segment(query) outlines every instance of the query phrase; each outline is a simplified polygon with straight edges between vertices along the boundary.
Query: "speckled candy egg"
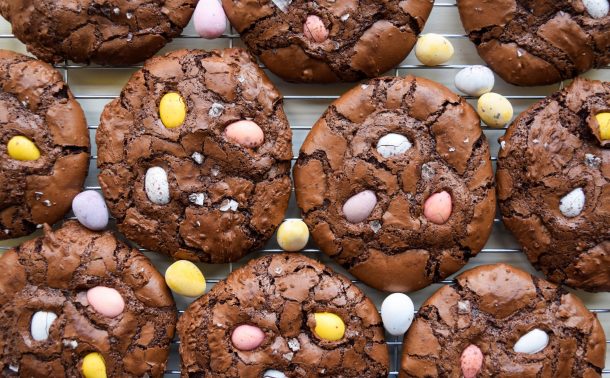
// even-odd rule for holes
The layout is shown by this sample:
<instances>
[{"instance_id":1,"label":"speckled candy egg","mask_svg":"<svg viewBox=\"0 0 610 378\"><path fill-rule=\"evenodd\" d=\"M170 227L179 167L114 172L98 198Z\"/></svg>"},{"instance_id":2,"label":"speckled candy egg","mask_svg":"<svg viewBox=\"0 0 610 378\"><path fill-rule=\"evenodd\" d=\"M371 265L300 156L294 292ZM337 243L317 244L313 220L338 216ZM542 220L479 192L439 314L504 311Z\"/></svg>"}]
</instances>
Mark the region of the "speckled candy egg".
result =
<instances>
[{"instance_id":1,"label":"speckled candy egg","mask_svg":"<svg viewBox=\"0 0 610 378\"><path fill-rule=\"evenodd\" d=\"M407 295L400 293L394 293L386 297L381 306L381 315L384 327L389 334L396 336L401 336L408 330L412 323L414 316L414 306L412 300Z\"/></svg>"},{"instance_id":2,"label":"speckled candy egg","mask_svg":"<svg viewBox=\"0 0 610 378\"><path fill-rule=\"evenodd\" d=\"M79 222L86 227L92 230L102 230L108 225L109 213L105 201L101 194L96 191L90 190L79 193L73 200L72 209Z\"/></svg>"},{"instance_id":3,"label":"speckled candy egg","mask_svg":"<svg viewBox=\"0 0 610 378\"><path fill-rule=\"evenodd\" d=\"M605 17L609 12L610 5L608 0L582 0L584 6L585 6L586 10L592 17L597 19Z\"/></svg>"},{"instance_id":4,"label":"speckled candy egg","mask_svg":"<svg viewBox=\"0 0 610 378\"><path fill-rule=\"evenodd\" d=\"M491 92L483 95L479 98L477 106L477 112L484 123L491 127L502 127L509 123L513 116L513 108L509 100L505 97L496 93Z\"/></svg>"},{"instance_id":5,"label":"speckled candy egg","mask_svg":"<svg viewBox=\"0 0 610 378\"><path fill-rule=\"evenodd\" d=\"M264 141L264 132L255 122L248 120L243 120L231 124L225 128L225 134L227 139L232 142L248 148L255 148L261 146Z\"/></svg>"}]
</instances>

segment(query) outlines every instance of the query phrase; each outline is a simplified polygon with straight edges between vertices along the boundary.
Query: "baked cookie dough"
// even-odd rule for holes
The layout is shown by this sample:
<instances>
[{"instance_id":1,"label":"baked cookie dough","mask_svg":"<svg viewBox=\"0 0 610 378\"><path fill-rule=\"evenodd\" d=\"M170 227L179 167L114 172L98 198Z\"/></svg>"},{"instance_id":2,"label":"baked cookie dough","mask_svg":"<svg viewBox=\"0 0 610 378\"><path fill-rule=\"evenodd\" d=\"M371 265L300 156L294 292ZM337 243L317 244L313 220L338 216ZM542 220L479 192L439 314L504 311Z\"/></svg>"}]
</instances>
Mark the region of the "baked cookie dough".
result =
<instances>
[{"instance_id":1,"label":"baked cookie dough","mask_svg":"<svg viewBox=\"0 0 610 378\"><path fill-rule=\"evenodd\" d=\"M58 221L70 210L73 199L82 189L89 165L89 135L83 111L59 73L48 64L10 51L0 49L0 240L19 237L30 234L45 223L52 224Z\"/></svg>"},{"instance_id":2,"label":"baked cookie dough","mask_svg":"<svg viewBox=\"0 0 610 378\"><path fill-rule=\"evenodd\" d=\"M534 104L517 118L500 140L501 148L498 158L497 180L499 201L504 223L522 245L525 253L534 266L546 274L551 281L590 291L610 291L610 190L610 83L577 78L570 86Z\"/></svg>"},{"instance_id":3,"label":"baked cookie dough","mask_svg":"<svg viewBox=\"0 0 610 378\"><path fill-rule=\"evenodd\" d=\"M70 221L54 232L47 224L44 236L27 242L5 253L0 259L0 326L0 371L3 377L79 377L91 367L91 360L101 360L108 377L163 377L177 318L174 301L161 275L144 255L119 241L109 232L97 233L88 230L74 221Z\"/></svg>"},{"instance_id":4,"label":"baked cookie dough","mask_svg":"<svg viewBox=\"0 0 610 378\"><path fill-rule=\"evenodd\" d=\"M482 249L491 231L495 209L495 195L493 174L488 143L481 129L478 115L466 101L443 86L427 79L408 76L381 78L359 85L334 102L314 126L303 144L294 172L296 199L314 240L321 249L365 283L377 289L398 292L418 290L455 272Z\"/></svg>"},{"instance_id":5,"label":"baked cookie dough","mask_svg":"<svg viewBox=\"0 0 610 378\"><path fill-rule=\"evenodd\" d=\"M57 63L68 60L80 63L87 63L91 62L104 65L122 65L138 63L152 56L173 38L179 35L190 20L197 0L172 0L144 1L118 0L105 1L93 0L69 0L59 1L37 0L0 0L0 14L11 23L14 35L27 46L28 51L43 60L52 63Z\"/></svg>"},{"instance_id":6,"label":"baked cookie dough","mask_svg":"<svg viewBox=\"0 0 610 378\"><path fill-rule=\"evenodd\" d=\"M350 0L292 0L223 0L223 6L230 21L252 53L260 57L261 61L274 73L286 80L296 82L321 82L354 81L367 77L377 77L402 62L413 47L432 9L434 0L366 0L362 1Z\"/></svg>"},{"instance_id":7,"label":"baked cookie dough","mask_svg":"<svg viewBox=\"0 0 610 378\"><path fill-rule=\"evenodd\" d=\"M211 291L191 304L179 320L180 352L182 362L181 377L199 376L223 378L232 377L369 377L387 378L389 371L389 358L380 316L374 304L354 285L345 277L335 273L321 263L298 254L274 254L255 259L232 273L224 280L214 286Z\"/></svg>"},{"instance_id":8,"label":"baked cookie dough","mask_svg":"<svg viewBox=\"0 0 610 378\"><path fill-rule=\"evenodd\" d=\"M282 97L257 64L243 49L227 49L222 51L181 50L147 61L142 69L133 75L118 98L105 107L97 134L99 180L110 211L116 218L119 230L131 240L146 248L182 259L215 263L234 261L263 246L283 219L291 192L290 165L292 156L291 131L282 106Z\"/></svg>"},{"instance_id":9,"label":"baked cookie dough","mask_svg":"<svg viewBox=\"0 0 610 378\"><path fill-rule=\"evenodd\" d=\"M572 78L590 69L604 66L610 63L610 15L608 11L608 0L557 0L553 1L541 0L526 1L520 0L456 0L463 25L470 39L474 43L481 58L501 77L509 83L526 86L545 85Z\"/></svg>"},{"instance_id":10,"label":"baked cookie dough","mask_svg":"<svg viewBox=\"0 0 610 378\"><path fill-rule=\"evenodd\" d=\"M422 305L404 340L400 377L532 377L600 377L604 366L606 343L603 329L595 315L588 311L579 298L562 288L506 264L496 264L474 268L459 275L453 284L442 287Z\"/></svg>"}]
</instances>

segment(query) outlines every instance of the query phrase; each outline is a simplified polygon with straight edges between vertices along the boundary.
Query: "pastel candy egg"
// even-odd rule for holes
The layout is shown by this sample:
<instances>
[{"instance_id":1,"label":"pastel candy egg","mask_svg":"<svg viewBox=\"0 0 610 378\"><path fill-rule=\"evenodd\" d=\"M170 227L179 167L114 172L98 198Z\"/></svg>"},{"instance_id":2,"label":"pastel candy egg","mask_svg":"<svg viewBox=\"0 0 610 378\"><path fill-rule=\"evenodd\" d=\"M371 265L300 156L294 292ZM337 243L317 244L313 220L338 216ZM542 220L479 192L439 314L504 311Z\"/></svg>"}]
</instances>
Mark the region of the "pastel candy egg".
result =
<instances>
[{"instance_id":1,"label":"pastel candy egg","mask_svg":"<svg viewBox=\"0 0 610 378\"><path fill-rule=\"evenodd\" d=\"M220 37L226 29L227 24L225 12L219 0L199 0L197 5L193 14L194 25L195 29L200 36L207 39L214 39Z\"/></svg>"},{"instance_id":2,"label":"pastel candy egg","mask_svg":"<svg viewBox=\"0 0 610 378\"><path fill-rule=\"evenodd\" d=\"M307 226L301 219L290 219L283 222L278 229L277 234L277 240L279 245L283 250L291 252L299 251L305 247L309 238L309 231Z\"/></svg>"},{"instance_id":3,"label":"pastel candy egg","mask_svg":"<svg viewBox=\"0 0 610 378\"><path fill-rule=\"evenodd\" d=\"M437 224L442 224L446 223L450 216L452 211L452 199L450 194L446 191L442 191L442 192L434 194L427 199L424 204L424 216L431 222Z\"/></svg>"},{"instance_id":4,"label":"pastel candy egg","mask_svg":"<svg viewBox=\"0 0 610 378\"><path fill-rule=\"evenodd\" d=\"M32 316L31 323L31 332L32 338L36 341L43 341L48 339L49 335L49 331L53 323L57 318L56 314L52 312L42 311L38 311Z\"/></svg>"},{"instance_id":5,"label":"pastel candy egg","mask_svg":"<svg viewBox=\"0 0 610 378\"><path fill-rule=\"evenodd\" d=\"M175 128L181 126L185 121L187 109L185 101L179 93L172 92L164 95L161 100L159 106L159 115L162 122L166 128Z\"/></svg>"},{"instance_id":6,"label":"pastel candy egg","mask_svg":"<svg viewBox=\"0 0 610 378\"><path fill-rule=\"evenodd\" d=\"M39 150L37 146L29 139L23 136L13 136L9 141L7 145L7 151L10 157L16 160L23 161L33 161L39 159L41 155Z\"/></svg>"},{"instance_id":7,"label":"pastel candy egg","mask_svg":"<svg viewBox=\"0 0 610 378\"><path fill-rule=\"evenodd\" d=\"M303 28L305 37L312 41L317 43L321 43L325 41L328 37L329 33L326 27L321 19L317 16L313 15L309 15L306 20Z\"/></svg>"},{"instance_id":8,"label":"pastel candy egg","mask_svg":"<svg viewBox=\"0 0 610 378\"><path fill-rule=\"evenodd\" d=\"M428 66L434 66L442 64L450 60L454 53L454 49L450 41L446 38L440 35L433 33L430 33L419 36L415 49L416 56L421 63Z\"/></svg>"},{"instance_id":9,"label":"pastel candy egg","mask_svg":"<svg viewBox=\"0 0 610 378\"><path fill-rule=\"evenodd\" d=\"M386 331L392 335L399 336L404 334L409 328L412 323L414 316L414 306L412 300L407 295L400 293L395 293L386 297L381 306L381 317Z\"/></svg>"},{"instance_id":10,"label":"pastel candy egg","mask_svg":"<svg viewBox=\"0 0 610 378\"><path fill-rule=\"evenodd\" d=\"M562 198L561 197L559 208L562 214L567 217L570 218L578 216L582 211L584 207L586 198L584 192L582 188L578 188L573 190Z\"/></svg>"},{"instance_id":11,"label":"pastel candy egg","mask_svg":"<svg viewBox=\"0 0 610 378\"><path fill-rule=\"evenodd\" d=\"M583 0L583 3L588 13L594 18L602 18L608 15L609 10L610 6L608 0Z\"/></svg>"},{"instance_id":12,"label":"pastel candy egg","mask_svg":"<svg viewBox=\"0 0 610 378\"><path fill-rule=\"evenodd\" d=\"M159 167L153 167L148 169L145 178L145 189L148 199L155 204L160 205L167 205L170 201L169 184L167 174L163 168Z\"/></svg>"},{"instance_id":13,"label":"pastel candy egg","mask_svg":"<svg viewBox=\"0 0 610 378\"><path fill-rule=\"evenodd\" d=\"M455 77L455 87L467 95L476 96L480 96L491 91L493 88L495 81L493 72L487 67L480 65L473 65L460 70Z\"/></svg>"},{"instance_id":14,"label":"pastel candy egg","mask_svg":"<svg viewBox=\"0 0 610 378\"><path fill-rule=\"evenodd\" d=\"M484 357L480 349L475 345L470 344L464 351L461 356L460 360L462 373L465 378L475 378L481 369L483 362Z\"/></svg>"},{"instance_id":15,"label":"pastel candy egg","mask_svg":"<svg viewBox=\"0 0 610 378\"><path fill-rule=\"evenodd\" d=\"M610 112L603 112L605 113L600 113L595 116L597 122L598 122L600 130L600 135L602 140L610 140Z\"/></svg>"},{"instance_id":16,"label":"pastel candy egg","mask_svg":"<svg viewBox=\"0 0 610 378\"><path fill-rule=\"evenodd\" d=\"M264 132L255 122L247 120L243 120L231 124L225 128L225 134L227 139L232 142L248 148L255 148L261 146L264 141Z\"/></svg>"},{"instance_id":17,"label":"pastel candy egg","mask_svg":"<svg viewBox=\"0 0 610 378\"><path fill-rule=\"evenodd\" d=\"M400 134L390 133L379 139L376 148L380 155L385 158L388 158L402 154L409 150L412 146L408 138Z\"/></svg>"},{"instance_id":18,"label":"pastel candy egg","mask_svg":"<svg viewBox=\"0 0 610 378\"><path fill-rule=\"evenodd\" d=\"M503 127L513 118L513 108L508 99L501 95L496 93L491 92L482 95L478 100L477 111L484 123L491 127Z\"/></svg>"},{"instance_id":19,"label":"pastel candy egg","mask_svg":"<svg viewBox=\"0 0 610 378\"><path fill-rule=\"evenodd\" d=\"M99 353L95 352L87 354L83 360L82 365L82 373L85 378L107 378L105 362L103 356Z\"/></svg>"},{"instance_id":20,"label":"pastel candy egg","mask_svg":"<svg viewBox=\"0 0 610 378\"><path fill-rule=\"evenodd\" d=\"M192 262L184 260L179 260L169 266L165 273L165 279L167 284L171 290L181 295L189 297L199 297L205 292L206 286L206 282L203 274L199 268Z\"/></svg>"},{"instance_id":21,"label":"pastel candy egg","mask_svg":"<svg viewBox=\"0 0 610 378\"><path fill-rule=\"evenodd\" d=\"M259 328L255 326L249 325L241 325L234 329L231 338L233 344L238 350L245 351L250 351L255 349L263 343L265 336L264 332Z\"/></svg>"},{"instance_id":22,"label":"pastel candy egg","mask_svg":"<svg viewBox=\"0 0 610 378\"><path fill-rule=\"evenodd\" d=\"M276 370L268 370L264 372L263 377L264 378L286 378L286 376L283 372Z\"/></svg>"},{"instance_id":23,"label":"pastel candy egg","mask_svg":"<svg viewBox=\"0 0 610 378\"><path fill-rule=\"evenodd\" d=\"M123 312L125 305L124 299L123 298L118 291L112 288L101 286L97 286L87 291L87 300L90 306L97 312L104 316L113 318L119 315Z\"/></svg>"},{"instance_id":24,"label":"pastel candy egg","mask_svg":"<svg viewBox=\"0 0 610 378\"><path fill-rule=\"evenodd\" d=\"M72 209L79 222L84 226L92 230L102 230L108 225L109 213L105 202L101 194L92 190L79 193L72 201Z\"/></svg>"},{"instance_id":25,"label":"pastel candy egg","mask_svg":"<svg viewBox=\"0 0 610 378\"><path fill-rule=\"evenodd\" d=\"M547 333L540 329L535 329L522 336L515 344L513 349L517 353L535 354L545 349L549 341L549 337Z\"/></svg>"},{"instance_id":26,"label":"pastel candy egg","mask_svg":"<svg viewBox=\"0 0 610 378\"><path fill-rule=\"evenodd\" d=\"M353 196L346 201L343 206L343 212L348 222L353 223L358 223L363 221L368 218L368 217L376 205L378 203L374 192L370 190L365 190Z\"/></svg>"},{"instance_id":27,"label":"pastel candy egg","mask_svg":"<svg viewBox=\"0 0 610 378\"><path fill-rule=\"evenodd\" d=\"M337 341L342 339L344 335L345 331L345 325L342 319L338 315L331 313L325 312L320 313L315 313L314 316L316 325L314 329L315 334L320 338L324 340L333 341Z\"/></svg>"}]
</instances>

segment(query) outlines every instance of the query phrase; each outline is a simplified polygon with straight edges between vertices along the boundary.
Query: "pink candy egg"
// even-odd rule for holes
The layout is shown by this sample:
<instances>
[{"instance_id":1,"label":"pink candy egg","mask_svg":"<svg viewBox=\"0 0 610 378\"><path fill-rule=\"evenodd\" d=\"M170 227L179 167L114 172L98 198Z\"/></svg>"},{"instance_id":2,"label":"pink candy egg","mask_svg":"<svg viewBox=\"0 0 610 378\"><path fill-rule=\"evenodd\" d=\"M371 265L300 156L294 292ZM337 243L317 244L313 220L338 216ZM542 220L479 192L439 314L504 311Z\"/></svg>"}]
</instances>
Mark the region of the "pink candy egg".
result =
<instances>
[{"instance_id":1,"label":"pink candy egg","mask_svg":"<svg viewBox=\"0 0 610 378\"><path fill-rule=\"evenodd\" d=\"M325 41L328 37L329 33L323 22L319 17L314 15L308 16L304 25L304 34L308 39L317 43L321 43Z\"/></svg>"},{"instance_id":2,"label":"pink candy egg","mask_svg":"<svg viewBox=\"0 0 610 378\"><path fill-rule=\"evenodd\" d=\"M461 361L461 368L464 378L475 378L481 369L483 362L483 355L480 349L475 345L470 344L464 351L461 356L460 363Z\"/></svg>"},{"instance_id":3,"label":"pink candy egg","mask_svg":"<svg viewBox=\"0 0 610 378\"><path fill-rule=\"evenodd\" d=\"M263 131L255 122L247 120L243 120L231 124L225 128L225 132L226 138L232 142L249 148L256 148L263 144L264 140L264 135Z\"/></svg>"},{"instance_id":4,"label":"pink candy egg","mask_svg":"<svg viewBox=\"0 0 610 378\"><path fill-rule=\"evenodd\" d=\"M97 312L104 316L112 318L118 316L123 312L125 305L124 300L118 291L112 288L101 286L97 286L87 291L87 300L90 306Z\"/></svg>"},{"instance_id":5,"label":"pink candy egg","mask_svg":"<svg viewBox=\"0 0 610 378\"><path fill-rule=\"evenodd\" d=\"M257 348L264 341L265 335L263 331L259 328L255 326L249 325L241 325L234 329L231 338L233 344L238 350L245 351L250 351Z\"/></svg>"},{"instance_id":6,"label":"pink candy egg","mask_svg":"<svg viewBox=\"0 0 610 378\"><path fill-rule=\"evenodd\" d=\"M431 222L437 224L442 224L446 223L450 216L452 211L452 201L451 196L447 191L442 191L442 192L434 194L427 199L424 204L424 216Z\"/></svg>"},{"instance_id":7,"label":"pink candy egg","mask_svg":"<svg viewBox=\"0 0 610 378\"><path fill-rule=\"evenodd\" d=\"M198 34L202 37L208 39L214 39L220 37L225 32L227 24L226 23L226 16L220 0L199 0L197 5L193 14L194 26Z\"/></svg>"}]
</instances>

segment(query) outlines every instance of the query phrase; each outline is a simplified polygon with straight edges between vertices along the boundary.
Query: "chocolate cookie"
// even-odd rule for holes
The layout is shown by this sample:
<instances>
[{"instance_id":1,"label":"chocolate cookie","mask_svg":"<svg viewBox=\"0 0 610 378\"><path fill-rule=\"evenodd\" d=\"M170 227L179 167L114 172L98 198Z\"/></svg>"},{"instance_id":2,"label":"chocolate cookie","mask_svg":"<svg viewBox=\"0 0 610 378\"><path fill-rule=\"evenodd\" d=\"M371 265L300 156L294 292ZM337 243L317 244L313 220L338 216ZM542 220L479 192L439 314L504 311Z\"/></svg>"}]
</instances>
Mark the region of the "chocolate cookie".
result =
<instances>
[{"instance_id":1,"label":"chocolate cookie","mask_svg":"<svg viewBox=\"0 0 610 378\"><path fill-rule=\"evenodd\" d=\"M48 64L10 51L0 49L0 240L24 236L34 231L38 225L56 223L70 210L72 199L82 188L88 170L89 160L89 135L83 111L59 73Z\"/></svg>"},{"instance_id":2,"label":"chocolate cookie","mask_svg":"<svg viewBox=\"0 0 610 378\"><path fill-rule=\"evenodd\" d=\"M130 239L145 247L177 258L216 263L236 261L248 252L262 247L283 219L291 192L290 169L292 154L290 127L282 107L282 97L251 57L242 49L227 49L222 51L182 50L148 60L142 69L133 75L118 98L105 107L97 134L99 180L110 210L117 219L118 228Z\"/></svg>"},{"instance_id":3,"label":"chocolate cookie","mask_svg":"<svg viewBox=\"0 0 610 378\"><path fill-rule=\"evenodd\" d=\"M376 77L399 64L410 52L432 9L433 0L367 0L363 1L349 0L262 0L223 0L223 6L230 21L252 53L256 54L271 71L288 81L305 82L355 81L367 77Z\"/></svg>"},{"instance_id":4,"label":"chocolate cookie","mask_svg":"<svg viewBox=\"0 0 610 378\"><path fill-rule=\"evenodd\" d=\"M596 115L605 113L610 117L610 83L578 78L567 88L548 97L533 105L518 117L500 140L502 149L499 154L497 175L499 200L504 222L523 246L524 251L534 266L544 272L551 281L590 291L610 291L610 182L610 150L608 146L610 135L604 141Z\"/></svg>"},{"instance_id":5,"label":"chocolate cookie","mask_svg":"<svg viewBox=\"0 0 610 378\"><path fill-rule=\"evenodd\" d=\"M444 278L462 268L469 258L481 250L490 234L495 210L495 195L488 143L480 127L480 120L473 108L463 99L441 85L426 79L409 76L376 79L353 89L334 102L314 126L303 144L294 172L297 202L316 242L323 251L368 285L385 291L415 291Z\"/></svg>"},{"instance_id":6,"label":"chocolate cookie","mask_svg":"<svg viewBox=\"0 0 610 378\"><path fill-rule=\"evenodd\" d=\"M179 35L190 20L197 0L169 0L147 1L115 0L110 1L88 0L65 0L59 1L37 0L0 0L0 14L11 23L13 32L18 39L26 45L29 52L50 63L57 63L66 60L82 63L92 62L105 65L135 64L151 57L173 38Z\"/></svg>"},{"instance_id":7,"label":"chocolate cookie","mask_svg":"<svg viewBox=\"0 0 610 378\"><path fill-rule=\"evenodd\" d=\"M45 225L45 236L26 242L19 247L5 253L0 259L0 331L0 371L4 377L83 377L82 371L90 368L88 359L101 359L108 377L162 377L169 352L169 345L173 337L177 315L173 299L162 277L144 255L120 242L109 232L93 233L72 220L56 231Z\"/></svg>"},{"instance_id":8,"label":"chocolate cookie","mask_svg":"<svg viewBox=\"0 0 610 378\"><path fill-rule=\"evenodd\" d=\"M274 254L256 259L230 274L227 279L215 285L209 293L192 303L177 323L180 339L181 377L260 377L264 376L284 377L388 377L389 358L380 317L373 303L345 277L337 274L322 264L298 254ZM331 318L343 331L331 340L324 333L324 325ZM256 344L250 344L247 351L239 334L244 329L250 337L246 341L256 340ZM276 370L274 376L268 370Z\"/></svg>"},{"instance_id":9,"label":"chocolate cookie","mask_svg":"<svg viewBox=\"0 0 610 378\"><path fill-rule=\"evenodd\" d=\"M557 0L553 1L543 0L457 0L460 16L464 27L471 41L476 45L479 55L496 73L506 81L513 84L527 86L550 84L574 77L592 68L605 66L610 63L610 15L607 8L607 0Z\"/></svg>"},{"instance_id":10,"label":"chocolate cookie","mask_svg":"<svg viewBox=\"0 0 610 378\"><path fill-rule=\"evenodd\" d=\"M505 264L496 264L474 268L459 275L454 284L442 287L422 305L404 340L400 377L496 377L500 378L517 377L588 377L600 377L604 366L606 343L603 329L595 315L589 312L579 298L562 288Z\"/></svg>"}]
</instances>

